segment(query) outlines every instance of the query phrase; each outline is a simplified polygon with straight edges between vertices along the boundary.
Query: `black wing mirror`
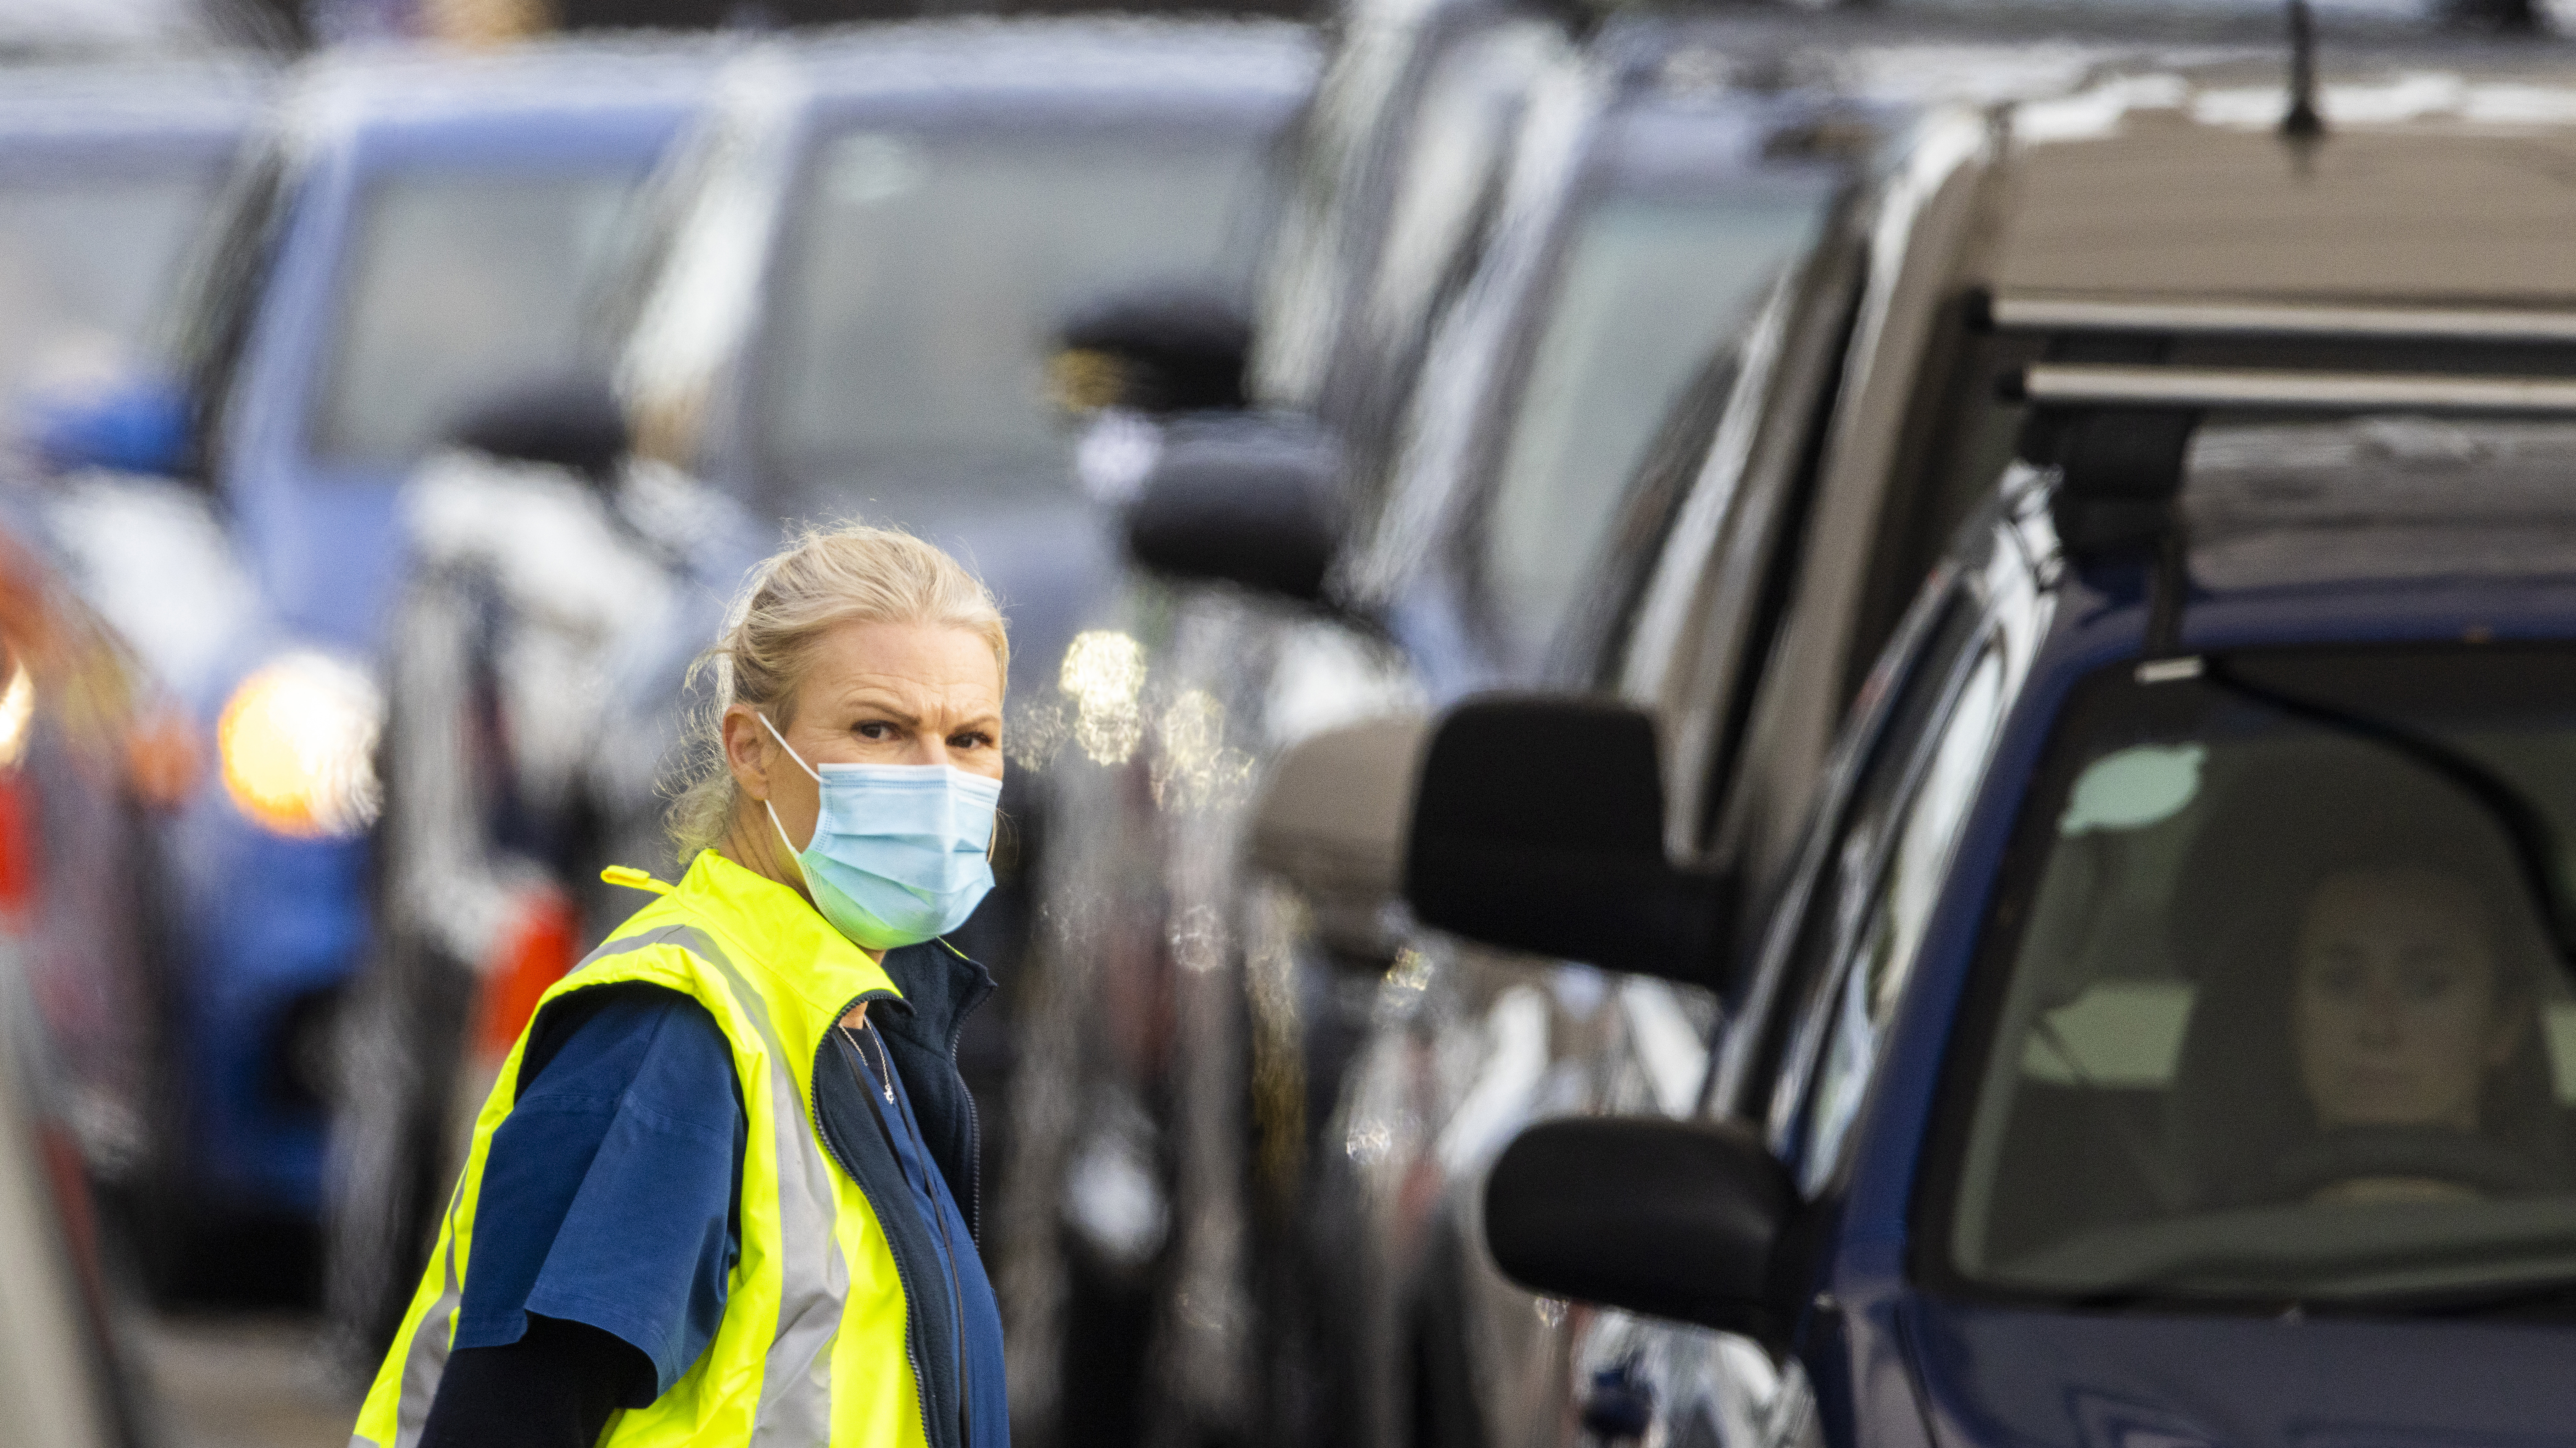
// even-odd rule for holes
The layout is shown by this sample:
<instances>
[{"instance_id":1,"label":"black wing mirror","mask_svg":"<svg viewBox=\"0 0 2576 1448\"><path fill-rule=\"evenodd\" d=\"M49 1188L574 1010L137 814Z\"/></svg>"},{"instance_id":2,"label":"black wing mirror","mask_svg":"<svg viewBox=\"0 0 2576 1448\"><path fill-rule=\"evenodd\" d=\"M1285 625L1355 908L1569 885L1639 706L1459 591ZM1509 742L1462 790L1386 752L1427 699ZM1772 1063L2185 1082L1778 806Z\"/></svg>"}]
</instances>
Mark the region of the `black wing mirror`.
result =
<instances>
[{"instance_id":1,"label":"black wing mirror","mask_svg":"<svg viewBox=\"0 0 2576 1448\"><path fill-rule=\"evenodd\" d=\"M1241 303L1226 295L1192 286L1166 286L1105 295L1078 307L1063 320L1049 371L1056 402L1071 412L1117 407L1153 413L1242 408L1246 405L1245 374L1251 335L1250 319Z\"/></svg>"},{"instance_id":2,"label":"black wing mirror","mask_svg":"<svg viewBox=\"0 0 2576 1448\"><path fill-rule=\"evenodd\" d=\"M1633 707L1584 698L1503 695L1471 700L1452 709L1435 733L1423 761L1406 856L1405 893L1417 917L1429 924L1496 945L1700 985L1722 983L1729 907L1725 880L1675 869L1665 854L1663 792L1652 721Z\"/></svg>"},{"instance_id":3,"label":"black wing mirror","mask_svg":"<svg viewBox=\"0 0 2576 1448\"><path fill-rule=\"evenodd\" d=\"M1753 1131L1740 1123L1691 1123L1657 1119L1581 1118L1542 1122L1523 1131L1499 1157L1484 1187L1485 1230L1489 1248L1504 1274L1533 1291L1781 1342L1795 1321L1801 1291L1780 1248L1800 1201L1788 1173Z\"/></svg>"},{"instance_id":4,"label":"black wing mirror","mask_svg":"<svg viewBox=\"0 0 2576 1448\"><path fill-rule=\"evenodd\" d=\"M522 381L493 393L465 409L449 431L450 441L504 460L564 467L602 485L611 480L632 444L626 417L606 376L579 371Z\"/></svg>"},{"instance_id":5,"label":"black wing mirror","mask_svg":"<svg viewBox=\"0 0 2576 1448\"><path fill-rule=\"evenodd\" d=\"M1125 516L1127 547L1138 564L1174 576L1231 582L1300 601L1318 601L1341 536L1341 452L1333 437L1309 420L1283 414L1182 419L1163 428L1154 460Z\"/></svg>"}]
</instances>

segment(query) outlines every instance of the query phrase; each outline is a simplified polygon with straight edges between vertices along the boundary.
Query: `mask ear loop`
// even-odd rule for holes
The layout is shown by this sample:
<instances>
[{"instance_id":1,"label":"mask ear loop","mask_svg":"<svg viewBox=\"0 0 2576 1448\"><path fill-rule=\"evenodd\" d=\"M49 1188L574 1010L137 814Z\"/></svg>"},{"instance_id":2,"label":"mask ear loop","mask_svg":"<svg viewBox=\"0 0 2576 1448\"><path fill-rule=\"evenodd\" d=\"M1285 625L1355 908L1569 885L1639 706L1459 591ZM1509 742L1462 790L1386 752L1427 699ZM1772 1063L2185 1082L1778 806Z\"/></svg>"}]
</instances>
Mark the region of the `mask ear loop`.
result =
<instances>
[{"instance_id":1,"label":"mask ear loop","mask_svg":"<svg viewBox=\"0 0 2576 1448\"><path fill-rule=\"evenodd\" d=\"M762 803L777 835L787 848L788 856L809 893L812 888L810 879L802 863L801 851L787 834L770 801L765 798ZM821 778L785 740L780 732L764 713L754 710L755 714L792 759L820 785Z\"/></svg>"}]
</instances>

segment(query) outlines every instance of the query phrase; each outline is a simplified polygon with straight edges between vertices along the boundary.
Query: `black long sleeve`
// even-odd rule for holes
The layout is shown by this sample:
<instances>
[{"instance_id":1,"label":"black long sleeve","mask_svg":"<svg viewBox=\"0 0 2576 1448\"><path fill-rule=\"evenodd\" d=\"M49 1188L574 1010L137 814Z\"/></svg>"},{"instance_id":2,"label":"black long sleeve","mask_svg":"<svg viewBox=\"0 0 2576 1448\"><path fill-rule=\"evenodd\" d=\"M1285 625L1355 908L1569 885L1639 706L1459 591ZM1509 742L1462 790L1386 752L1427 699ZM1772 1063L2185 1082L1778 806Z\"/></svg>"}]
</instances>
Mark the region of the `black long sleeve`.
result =
<instances>
[{"instance_id":1,"label":"black long sleeve","mask_svg":"<svg viewBox=\"0 0 2576 1448\"><path fill-rule=\"evenodd\" d=\"M515 1344L461 1349L450 1355L418 1448L593 1448L615 1409L648 1405L655 1396L655 1371L649 1357L615 1336L589 1325L530 1313L525 1334Z\"/></svg>"}]
</instances>

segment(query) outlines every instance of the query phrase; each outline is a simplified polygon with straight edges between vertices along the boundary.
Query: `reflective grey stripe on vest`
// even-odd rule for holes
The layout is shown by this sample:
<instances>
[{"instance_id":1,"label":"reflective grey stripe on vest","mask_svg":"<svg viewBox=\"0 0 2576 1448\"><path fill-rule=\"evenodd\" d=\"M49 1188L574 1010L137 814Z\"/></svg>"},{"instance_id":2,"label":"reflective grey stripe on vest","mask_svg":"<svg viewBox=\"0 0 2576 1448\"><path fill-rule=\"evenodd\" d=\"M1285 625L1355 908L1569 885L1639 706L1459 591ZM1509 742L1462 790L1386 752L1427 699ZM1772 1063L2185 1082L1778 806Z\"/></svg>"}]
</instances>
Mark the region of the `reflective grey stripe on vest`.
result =
<instances>
[{"instance_id":1,"label":"reflective grey stripe on vest","mask_svg":"<svg viewBox=\"0 0 2576 1448\"><path fill-rule=\"evenodd\" d=\"M668 944L678 945L718 969L763 1040L771 1062L783 1276L778 1323L764 1365L760 1403L751 1440L753 1448L802 1448L830 1441L831 1354L848 1294L847 1268L835 1235L837 1207L830 1166L808 1122L792 1059L768 1014L766 1000L711 938L692 926L674 924L603 944L577 970L613 956Z\"/></svg>"},{"instance_id":2,"label":"reflective grey stripe on vest","mask_svg":"<svg viewBox=\"0 0 2576 1448\"><path fill-rule=\"evenodd\" d=\"M789 1056L768 1014L765 999L705 933L687 925L672 925L605 943L575 968L574 975L606 959L667 944L679 946L718 969L761 1037L771 1059L783 1279L778 1323L764 1364L761 1396L751 1440L755 1448L805 1448L830 1441L831 1354L848 1293L847 1269L835 1237L836 1205L830 1166L810 1129ZM415 1448L448 1355L449 1336L440 1326L460 1300L451 1229L438 1302L415 1333L404 1369L395 1448ZM379 1448L370 1440L353 1437L353 1448Z\"/></svg>"},{"instance_id":3,"label":"reflective grey stripe on vest","mask_svg":"<svg viewBox=\"0 0 2576 1448\"><path fill-rule=\"evenodd\" d=\"M455 1267L454 1216L462 1195L462 1176L452 1190L447 1216L446 1246L441 1256L441 1287L438 1297L415 1331L405 1359L396 1411L395 1448L414 1448L420 1438L449 1354L449 1335L442 1329L447 1318L460 1305L461 1287ZM375 1440L353 1434L352 1448L380 1448Z\"/></svg>"}]
</instances>

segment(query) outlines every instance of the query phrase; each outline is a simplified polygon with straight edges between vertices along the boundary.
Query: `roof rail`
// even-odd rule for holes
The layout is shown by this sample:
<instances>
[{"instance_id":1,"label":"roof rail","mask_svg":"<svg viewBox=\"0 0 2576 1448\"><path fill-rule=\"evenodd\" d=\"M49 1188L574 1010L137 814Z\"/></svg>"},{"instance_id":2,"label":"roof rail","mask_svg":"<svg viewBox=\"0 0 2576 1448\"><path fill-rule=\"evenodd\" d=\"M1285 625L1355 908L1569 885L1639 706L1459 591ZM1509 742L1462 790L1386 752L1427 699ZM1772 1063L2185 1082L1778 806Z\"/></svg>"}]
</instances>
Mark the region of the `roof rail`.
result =
<instances>
[{"instance_id":1,"label":"roof rail","mask_svg":"<svg viewBox=\"0 0 2576 1448\"><path fill-rule=\"evenodd\" d=\"M2122 364L2038 363L2005 377L2005 396L2043 406L2177 410L2213 409L2355 413L2390 411L2576 417L2576 377L2556 377L2304 371L2242 368L2204 368Z\"/></svg>"},{"instance_id":2,"label":"roof rail","mask_svg":"<svg viewBox=\"0 0 2576 1448\"><path fill-rule=\"evenodd\" d=\"M2396 412L2576 418L2576 376L2405 373L2042 361L2005 374L1998 389L2007 400L2026 401L2030 409L2015 450L2024 461L2059 472L2048 504L2063 549L2077 561L2141 558L2148 564L2146 655L2150 660L2172 656L2180 646L2181 616L2187 594L2182 523L2176 507L2192 437L2209 411L2298 412L2343 415Z\"/></svg>"},{"instance_id":3,"label":"roof rail","mask_svg":"<svg viewBox=\"0 0 2576 1448\"><path fill-rule=\"evenodd\" d=\"M2576 343L2576 310L2516 308L2436 308L2305 304L2105 300L2041 295L1993 294L1979 290L1967 297L1971 325L1984 329L2032 333L2315 339L2388 342L2439 341L2502 344Z\"/></svg>"}]
</instances>

